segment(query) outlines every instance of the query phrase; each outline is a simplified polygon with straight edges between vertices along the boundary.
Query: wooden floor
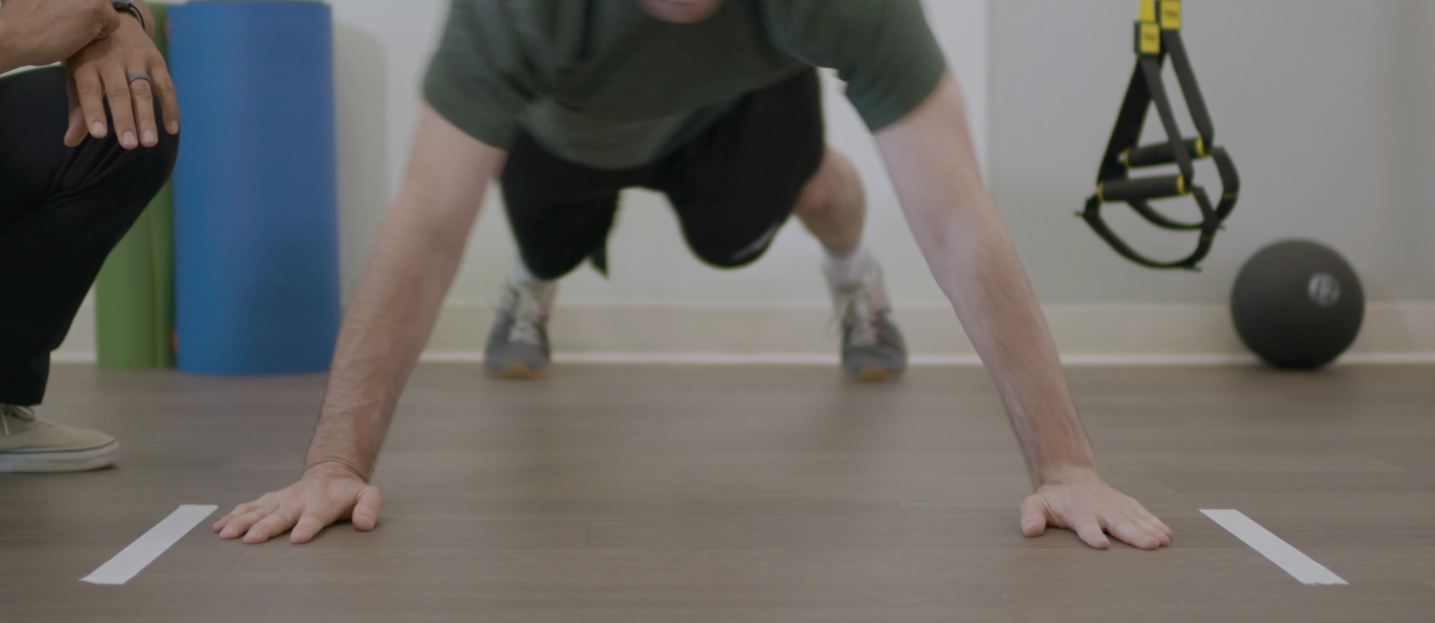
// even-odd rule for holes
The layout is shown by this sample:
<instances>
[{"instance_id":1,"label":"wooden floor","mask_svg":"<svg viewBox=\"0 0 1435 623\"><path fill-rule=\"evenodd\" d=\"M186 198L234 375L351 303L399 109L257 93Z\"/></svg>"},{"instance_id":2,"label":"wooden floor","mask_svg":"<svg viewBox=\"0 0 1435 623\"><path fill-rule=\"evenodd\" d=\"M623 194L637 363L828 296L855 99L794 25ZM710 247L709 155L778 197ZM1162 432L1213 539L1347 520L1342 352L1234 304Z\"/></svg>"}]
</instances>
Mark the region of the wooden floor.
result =
<instances>
[{"instance_id":1,"label":"wooden floor","mask_svg":"<svg viewBox=\"0 0 1435 623\"><path fill-rule=\"evenodd\" d=\"M552 380L524 384L486 380L476 366L421 367L406 395L377 477L389 497L380 526L367 535L339 525L302 548L281 541L252 547L216 539L203 524L124 587L99 587L78 581L183 503L234 506L296 477L321 396L323 378L225 379L59 367L42 418L103 428L122 438L120 468L78 475L0 476L0 622L482 621L583 623L1028 621L1091 622L1386 622L1435 620L1435 367L1351 367L1316 375L1281 374L1252 368L1076 369L1071 379L1109 481L1142 500L1178 532L1174 546L1159 552L1089 550L1064 531L1028 541L1017 530L1016 509L1030 484L993 387L980 369L919 369L897 386L844 384L827 368L560 367ZM1202 508L1237 508L1348 581L1350 586L1304 586L1199 513Z\"/></svg>"}]
</instances>

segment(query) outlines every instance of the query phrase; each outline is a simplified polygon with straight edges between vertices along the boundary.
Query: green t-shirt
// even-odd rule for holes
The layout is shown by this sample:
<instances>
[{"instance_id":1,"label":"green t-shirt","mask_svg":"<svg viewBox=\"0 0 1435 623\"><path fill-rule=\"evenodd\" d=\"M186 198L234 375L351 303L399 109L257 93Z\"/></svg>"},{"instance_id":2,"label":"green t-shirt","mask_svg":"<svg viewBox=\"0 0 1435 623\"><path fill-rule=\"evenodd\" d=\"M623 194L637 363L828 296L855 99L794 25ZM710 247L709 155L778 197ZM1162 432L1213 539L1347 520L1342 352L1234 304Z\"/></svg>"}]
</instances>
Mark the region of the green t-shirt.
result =
<instances>
[{"instance_id":1,"label":"green t-shirt","mask_svg":"<svg viewBox=\"0 0 1435 623\"><path fill-rule=\"evenodd\" d=\"M426 74L424 91L427 102L449 121L484 144L508 150L524 130L552 152L571 161L598 168L621 169L649 163L698 135L744 95L777 83L813 66L835 68L846 83L846 94L873 132L904 118L932 92L947 65L917 0L727 0L713 17L693 25L666 23L649 16L637 0L453 0L443 38Z\"/></svg>"}]
</instances>

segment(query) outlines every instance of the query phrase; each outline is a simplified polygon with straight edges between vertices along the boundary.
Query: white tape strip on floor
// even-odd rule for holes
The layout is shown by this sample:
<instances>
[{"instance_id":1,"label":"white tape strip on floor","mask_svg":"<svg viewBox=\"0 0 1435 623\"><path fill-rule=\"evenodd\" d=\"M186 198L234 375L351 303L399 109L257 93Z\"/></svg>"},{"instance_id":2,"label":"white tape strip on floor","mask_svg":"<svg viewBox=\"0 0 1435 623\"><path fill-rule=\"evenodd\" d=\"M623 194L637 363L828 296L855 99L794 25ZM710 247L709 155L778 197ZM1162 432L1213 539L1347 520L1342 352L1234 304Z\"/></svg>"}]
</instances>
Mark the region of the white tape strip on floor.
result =
<instances>
[{"instance_id":1,"label":"white tape strip on floor","mask_svg":"<svg viewBox=\"0 0 1435 623\"><path fill-rule=\"evenodd\" d=\"M219 507L211 505L183 505L111 559L80 581L101 585L123 585L144 569L189 532L197 525L211 515Z\"/></svg>"},{"instance_id":2,"label":"white tape strip on floor","mask_svg":"<svg viewBox=\"0 0 1435 623\"><path fill-rule=\"evenodd\" d=\"M1280 567L1300 582L1309 585L1347 585L1346 581L1237 510L1201 510L1201 512L1252 548Z\"/></svg>"}]
</instances>

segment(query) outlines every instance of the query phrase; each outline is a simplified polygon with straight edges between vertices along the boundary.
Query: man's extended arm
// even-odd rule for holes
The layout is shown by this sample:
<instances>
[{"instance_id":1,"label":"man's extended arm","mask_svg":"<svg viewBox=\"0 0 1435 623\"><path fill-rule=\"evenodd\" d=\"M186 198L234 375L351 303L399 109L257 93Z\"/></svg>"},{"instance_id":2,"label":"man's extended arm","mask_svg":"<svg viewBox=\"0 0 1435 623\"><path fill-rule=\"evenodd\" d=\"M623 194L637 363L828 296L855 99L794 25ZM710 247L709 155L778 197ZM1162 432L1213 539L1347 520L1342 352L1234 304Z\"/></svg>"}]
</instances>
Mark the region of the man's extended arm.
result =
<instances>
[{"instance_id":1,"label":"man's extended arm","mask_svg":"<svg viewBox=\"0 0 1435 623\"><path fill-rule=\"evenodd\" d=\"M20 67L48 65L65 59L96 40L109 35L121 24L121 17L108 0L8 0L0 6L0 74Z\"/></svg>"},{"instance_id":2,"label":"man's extended arm","mask_svg":"<svg viewBox=\"0 0 1435 623\"><path fill-rule=\"evenodd\" d=\"M967 122L964 102L955 79L947 74L927 101L902 121L878 133L877 141L910 225L936 279L952 303L969 336L997 384L1025 453L1037 491L1022 504L1022 530L1029 536L1040 535L1048 524L1075 530L1087 544L1101 549L1110 545L1103 530L1134 546L1151 549L1170 543L1171 531L1137 502L1111 488L1097 474L1094 452L1074 406L1049 328L996 207L985 190Z\"/></svg>"},{"instance_id":3,"label":"man's extended arm","mask_svg":"<svg viewBox=\"0 0 1435 623\"><path fill-rule=\"evenodd\" d=\"M489 181L500 172L507 154L467 136L425 105L403 189L386 218L343 322L321 415L308 452L305 473L297 484L240 506L213 526L225 538L244 537L244 542L259 543L292 529L291 542L304 543L333 521L349 519L361 530L373 529L382 504L382 493L367 483L403 389L427 341L455 275Z\"/></svg>"}]
</instances>

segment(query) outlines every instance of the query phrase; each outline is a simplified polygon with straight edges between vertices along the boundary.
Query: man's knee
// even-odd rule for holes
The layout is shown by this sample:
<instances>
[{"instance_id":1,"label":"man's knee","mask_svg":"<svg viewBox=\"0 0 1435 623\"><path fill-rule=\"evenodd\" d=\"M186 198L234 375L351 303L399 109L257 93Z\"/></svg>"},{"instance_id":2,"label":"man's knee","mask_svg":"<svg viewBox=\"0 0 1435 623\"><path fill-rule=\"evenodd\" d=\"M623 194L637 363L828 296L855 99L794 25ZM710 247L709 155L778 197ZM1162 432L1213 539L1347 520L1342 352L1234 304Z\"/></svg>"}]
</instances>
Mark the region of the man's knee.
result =
<instances>
[{"instance_id":1,"label":"man's knee","mask_svg":"<svg viewBox=\"0 0 1435 623\"><path fill-rule=\"evenodd\" d=\"M179 137L163 134L158 144L153 147L139 147L125 151L112 137L97 145L83 145L77 149L91 148L98 152L79 158L78 170L71 170L73 188L78 195L91 197L82 205L104 206L103 210L127 215L131 220L144 210L169 180L174 168L179 148Z\"/></svg>"},{"instance_id":2,"label":"man's knee","mask_svg":"<svg viewBox=\"0 0 1435 623\"><path fill-rule=\"evenodd\" d=\"M768 229L756 237L727 237L705 236L696 232L689 232L687 236L689 245L694 254L707 264L720 269L739 269L752 264L762 257L771 245L782 225L780 221L774 224Z\"/></svg>"},{"instance_id":3,"label":"man's knee","mask_svg":"<svg viewBox=\"0 0 1435 623\"><path fill-rule=\"evenodd\" d=\"M602 272L606 270L605 262L601 259L593 260L595 255L602 257L601 253L591 251L585 252L570 250L560 253L546 252L542 254L520 249L520 257L528 273L539 279L549 281L561 279L581 266L584 261L594 261L595 267Z\"/></svg>"},{"instance_id":4,"label":"man's knee","mask_svg":"<svg viewBox=\"0 0 1435 623\"><path fill-rule=\"evenodd\" d=\"M855 206L860 206L863 192L860 177L855 168L847 158L829 148L817 173L805 185L793 209L795 215L805 220L822 220L834 218Z\"/></svg>"},{"instance_id":5,"label":"man's knee","mask_svg":"<svg viewBox=\"0 0 1435 623\"><path fill-rule=\"evenodd\" d=\"M179 149L179 137L169 135L161 131L162 136L158 144L153 147L140 147L126 151L116 145L114 149L119 149L123 152L119 156L121 163L117 174L124 176L131 182L136 193L153 197L164 185L169 180L175 165Z\"/></svg>"}]
</instances>

